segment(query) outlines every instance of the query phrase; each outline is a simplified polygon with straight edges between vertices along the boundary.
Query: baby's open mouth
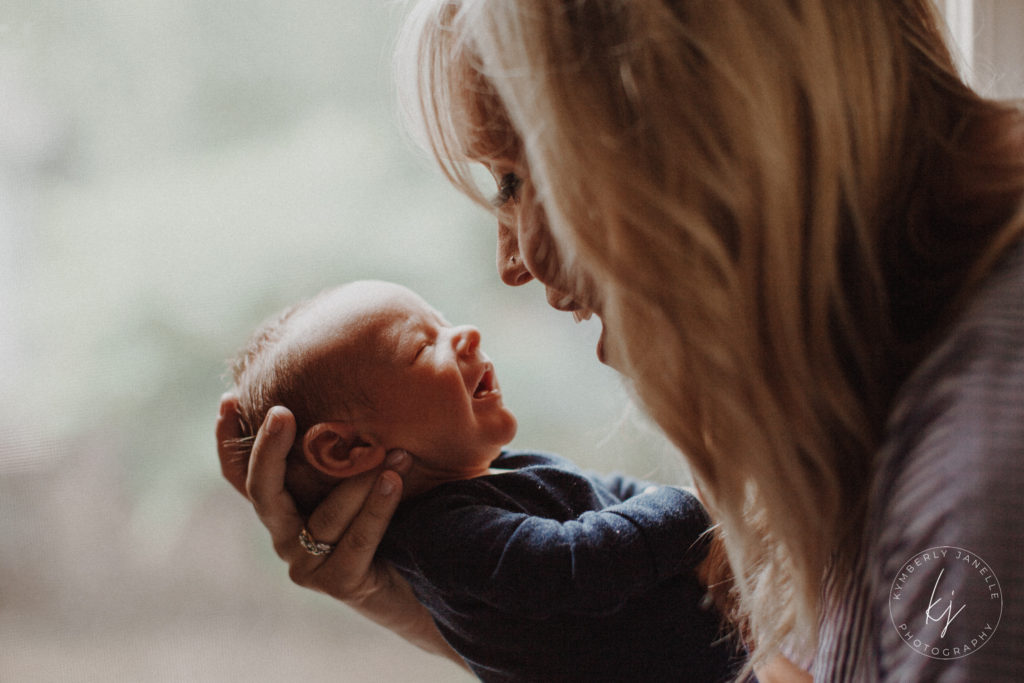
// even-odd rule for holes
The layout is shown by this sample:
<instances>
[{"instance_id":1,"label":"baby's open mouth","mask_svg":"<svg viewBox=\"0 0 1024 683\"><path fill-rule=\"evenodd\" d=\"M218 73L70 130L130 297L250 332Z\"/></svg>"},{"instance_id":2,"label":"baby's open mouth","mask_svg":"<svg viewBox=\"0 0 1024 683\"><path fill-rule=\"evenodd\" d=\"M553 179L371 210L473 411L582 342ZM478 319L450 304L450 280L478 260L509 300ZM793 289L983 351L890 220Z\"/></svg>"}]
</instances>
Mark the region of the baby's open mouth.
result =
<instances>
[{"instance_id":1,"label":"baby's open mouth","mask_svg":"<svg viewBox=\"0 0 1024 683\"><path fill-rule=\"evenodd\" d=\"M488 364L484 372L473 393L473 399L479 399L484 398L496 392L496 387L494 371L492 366Z\"/></svg>"}]
</instances>

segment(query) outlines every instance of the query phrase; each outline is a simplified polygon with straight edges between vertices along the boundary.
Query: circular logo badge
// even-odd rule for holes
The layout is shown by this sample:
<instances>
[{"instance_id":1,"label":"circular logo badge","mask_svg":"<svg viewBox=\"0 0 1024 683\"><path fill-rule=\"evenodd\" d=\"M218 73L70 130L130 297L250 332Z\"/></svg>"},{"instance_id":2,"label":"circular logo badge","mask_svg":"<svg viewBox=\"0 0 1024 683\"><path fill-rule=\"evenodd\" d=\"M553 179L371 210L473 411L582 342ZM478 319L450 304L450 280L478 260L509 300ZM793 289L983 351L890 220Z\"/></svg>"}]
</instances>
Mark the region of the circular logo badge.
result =
<instances>
[{"instance_id":1,"label":"circular logo badge","mask_svg":"<svg viewBox=\"0 0 1024 683\"><path fill-rule=\"evenodd\" d=\"M942 545L919 552L902 564L893 580L889 596L889 608L892 624L906 645L924 656L942 660L958 659L972 654L990 641L1000 622L1003 604L1000 585L993 571L983 559L963 548Z\"/></svg>"}]
</instances>

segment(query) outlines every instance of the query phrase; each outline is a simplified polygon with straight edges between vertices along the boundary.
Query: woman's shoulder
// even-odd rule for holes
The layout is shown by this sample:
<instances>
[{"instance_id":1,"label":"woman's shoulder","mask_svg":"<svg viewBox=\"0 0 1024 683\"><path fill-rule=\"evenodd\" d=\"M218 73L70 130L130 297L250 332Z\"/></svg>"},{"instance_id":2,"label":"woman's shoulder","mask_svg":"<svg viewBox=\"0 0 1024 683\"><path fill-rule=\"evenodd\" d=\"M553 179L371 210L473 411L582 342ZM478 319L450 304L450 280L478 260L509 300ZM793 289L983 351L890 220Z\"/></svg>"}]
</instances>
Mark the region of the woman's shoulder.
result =
<instances>
[{"instance_id":1,"label":"woman's shoulder","mask_svg":"<svg viewBox=\"0 0 1024 683\"><path fill-rule=\"evenodd\" d=\"M1019 370L1024 347L1024 239L1020 239L1003 256L991 273L981 283L930 353L912 374L896 397L888 428L890 435L908 420L910 413L920 412L919 406L927 402L949 377L988 377L995 374L1010 382L1021 381L1020 376L1007 371Z\"/></svg>"},{"instance_id":2,"label":"woman's shoulder","mask_svg":"<svg viewBox=\"0 0 1024 683\"><path fill-rule=\"evenodd\" d=\"M1017 244L985 281L929 357L910 378L896 399L879 456L867 523L867 566L879 679L922 680L944 676L998 680L1005 673L1024 670L1024 518L1021 514L1020 490L1024 489L1024 244Z\"/></svg>"},{"instance_id":3,"label":"woman's shoulder","mask_svg":"<svg viewBox=\"0 0 1024 683\"><path fill-rule=\"evenodd\" d=\"M901 476L923 467L937 475L952 473L934 466L945 460L957 473L956 482L942 482L942 477L925 478L911 477L919 496L929 500L933 496L921 486L928 481L950 484L965 484L963 477L969 471L983 474L1018 462L1024 448L1024 354L1024 240L1007 253L930 354L912 374L894 400L877 464L875 501L887 501L894 492L889 488L899 482Z\"/></svg>"}]
</instances>

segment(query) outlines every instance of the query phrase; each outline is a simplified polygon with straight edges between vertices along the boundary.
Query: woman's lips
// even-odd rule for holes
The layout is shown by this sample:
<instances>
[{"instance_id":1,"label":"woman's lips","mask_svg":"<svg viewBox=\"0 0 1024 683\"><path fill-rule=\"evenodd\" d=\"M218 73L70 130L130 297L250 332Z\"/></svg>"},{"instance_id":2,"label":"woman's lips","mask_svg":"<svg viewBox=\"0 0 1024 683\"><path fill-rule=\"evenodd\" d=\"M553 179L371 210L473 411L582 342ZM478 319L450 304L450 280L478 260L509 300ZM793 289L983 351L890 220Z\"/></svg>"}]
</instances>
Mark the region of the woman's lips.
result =
<instances>
[{"instance_id":1,"label":"woman's lips","mask_svg":"<svg viewBox=\"0 0 1024 683\"><path fill-rule=\"evenodd\" d=\"M549 305L557 310L571 313L575 322L580 323L591 319L595 314L593 310L579 303L571 296L550 287L546 287L546 295ZM597 359L602 363L608 365L606 346L606 330L602 319L601 334L596 346Z\"/></svg>"},{"instance_id":2,"label":"woman's lips","mask_svg":"<svg viewBox=\"0 0 1024 683\"><path fill-rule=\"evenodd\" d=\"M575 322L578 323L589 320L593 317L594 311L588 308L581 306L567 296L565 301L560 301L559 304L564 304L564 308L555 307L561 310L565 310L571 313ZM597 357L601 363L608 364L605 348L606 331L603 320L601 320L601 333L596 346Z\"/></svg>"},{"instance_id":3,"label":"woman's lips","mask_svg":"<svg viewBox=\"0 0 1024 683\"><path fill-rule=\"evenodd\" d=\"M576 323L579 323L588 320L593 316L593 312L588 309L577 309L572 311L572 315Z\"/></svg>"}]
</instances>

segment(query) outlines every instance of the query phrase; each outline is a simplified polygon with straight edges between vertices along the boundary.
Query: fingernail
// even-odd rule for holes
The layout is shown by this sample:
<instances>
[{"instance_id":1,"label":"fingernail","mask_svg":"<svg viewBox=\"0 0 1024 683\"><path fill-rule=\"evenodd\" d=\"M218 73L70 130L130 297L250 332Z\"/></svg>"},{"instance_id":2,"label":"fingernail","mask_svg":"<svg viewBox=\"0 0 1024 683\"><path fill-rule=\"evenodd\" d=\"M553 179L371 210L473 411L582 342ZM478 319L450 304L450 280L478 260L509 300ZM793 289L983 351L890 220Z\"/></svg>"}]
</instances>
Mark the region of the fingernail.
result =
<instances>
[{"instance_id":1,"label":"fingernail","mask_svg":"<svg viewBox=\"0 0 1024 683\"><path fill-rule=\"evenodd\" d=\"M387 454L385 463L387 467L392 468L400 467L405 462L409 455L404 450L394 450Z\"/></svg>"},{"instance_id":2,"label":"fingernail","mask_svg":"<svg viewBox=\"0 0 1024 683\"><path fill-rule=\"evenodd\" d=\"M381 476L378 482L378 492L384 496L389 496L395 491L395 484L389 477Z\"/></svg>"},{"instance_id":3,"label":"fingernail","mask_svg":"<svg viewBox=\"0 0 1024 683\"><path fill-rule=\"evenodd\" d=\"M278 415L278 412L276 408L271 408L267 415L264 426L264 430L269 435L277 434L281 430L282 422Z\"/></svg>"}]
</instances>

